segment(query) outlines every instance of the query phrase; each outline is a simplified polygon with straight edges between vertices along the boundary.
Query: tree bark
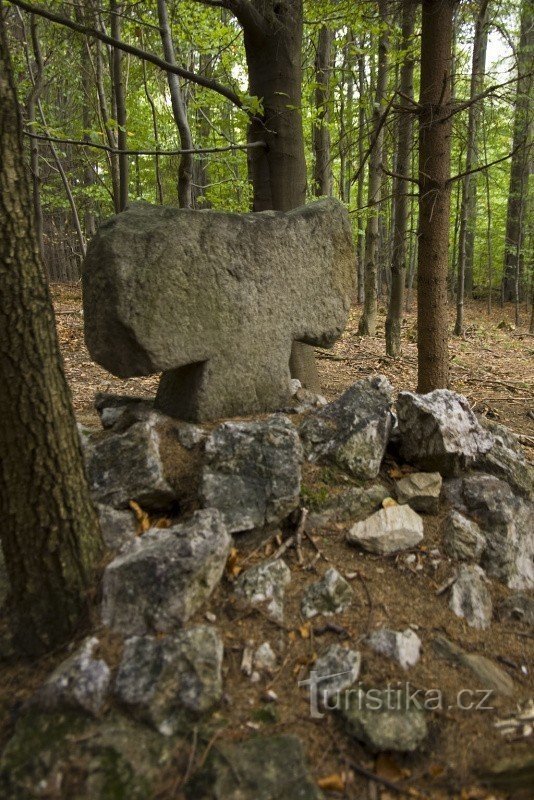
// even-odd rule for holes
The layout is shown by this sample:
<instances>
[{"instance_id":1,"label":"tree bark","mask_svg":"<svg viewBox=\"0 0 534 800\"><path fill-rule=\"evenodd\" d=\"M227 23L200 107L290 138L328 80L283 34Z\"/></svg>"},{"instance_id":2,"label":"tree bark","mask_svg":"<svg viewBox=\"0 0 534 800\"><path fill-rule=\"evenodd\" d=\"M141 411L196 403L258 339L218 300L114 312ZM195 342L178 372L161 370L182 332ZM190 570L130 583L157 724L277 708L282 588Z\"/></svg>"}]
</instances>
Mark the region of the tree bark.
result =
<instances>
[{"instance_id":1,"label":"tree bark","mask_svg":"<svg viewBox=\"0 0 534 800\"><path fill-rule=\"evenodd\" d=\"M187 115L186 107L178 76L168 72L167 76L174 119L178 129L181 149L193 150L193 141ZM180 157L180 162L178 174L178 199L180 207L190 208L192 203L193 154L185 154ZM161 38L165 60L174 66L176 59L167 10L166 0L157 0L158 15Z\"/></svg>"},{"instance_id":2,"label":"tree bark","mask_svg":"<svg viewBox=\"0 0 534 800\"><path fill-rule=\"evenodd\" d=\"M315 110L317 117L312 130L314 158L313 183L314 194L318 197L331 195L333 178L331 162L329 122L330 116L330 91L333 33L328 27L322 26L319 32L315 62Z\"/></svg>"},{"instance_id":3,"label":"tree bark","mask_svg":"<svg viewBox=\"0 0 534 800\"><path fill-rule=\"evenodd\" d=\"M78 632L88 608L87 593L104 549L84 473L80 443L58 345L51 302L36 241L29 186L23 163L22 133L3 20L0 14L0 289L2 296L0 311L0 509L2 520L0 534L10 586L9 604L16 643L28 653L39 653L53 648Z\"/></svg>"},{"instance_id":4,"label":"tree bark","mask_svg":"<svg viewBox=\"0 0 534 800\"><path fill-rule=\"evenodd\" d=\"M508 301L516 299L516 288L519 284L515 277L520 273L521 262L519 258L521 250L520 240L522 209L524 203L529 167L529 142L532 138L532 91L534 84L532 73L534 62L534 16L532 3L528 0L522 1L520 38L517 51L517 67L518 77L516 95L512 149L514 153L511 164L505 240L504 267L502 286L503 300Z\"/></svg>"},{"instance_id":5,"label":"tree bark","mask_svg":"<svg viewBox=\"0 0 534 800\"><path fill-rule=\"evenodd\" d=\"M394 178L394 202L393 247L391 270L391 291L386 322L386 351L389 356L397 358L401 352L401 326L404 307L404 294L406 278L406 261L407 255L406 242L408 218L410 205L408 196L409 182L404 176L409 176L411 171L412 114L413 106L406 98L413 98L414 61L411 51L415 20L416 3L405 2L402 9L402 18L401 49L405 54L400 73L400 89L402 93L401 104L406 110L400 114L398 125L396 171L400 177Z\"/></svg>"},{"instance_id":6,"label":"tree bark","mask_svg":"<svg viewBox=\"0 0 534 800\"><path fill-rule=\"evenodd\" d=\"M121 150L127 150L128 146L126 124L127 126L127 115L123 71L122 67L123 55L122 51L115 46L112 50L112 64L113 86L117 125L117 147ZM119 211L124 210L128 204L129 186L129 160L126 152L118 155L119 179ZM121 39L120 22L120 4L115 0L110 0L111 24L111 36L117 40Z\"/></svg>"},{"instance_id":7,"label":"tree bark","mask_svg":"<svg viewBox=\"0 0 534 800\"><path fill-rule=\"evenodd\" d=\"M263 107L261 116L252 120L249 130L249 141L265 140L266 148L249 149L249 166L253 187L253 211L272 210L288 211L304 204L306 196L306 169L301 109L302 101L302 78L301 53L303 22L302 0L255 0L240 5L248 10L246 16L240 15L244 30L244 40L249 76L249 93L261 99ZM319 391L320 385L312 346L294 342L290 362L290 373L310 390Z\"/></svg>"},{"instance_id":8,"label":"tree bark","mask_svg":"<svg viewBox=\"0 0 534 800\"><path fill-rule=\"evenodd\" d=\"M454 334L459 336L463 333L464 307L465 294L472 296L473 278L473 259L476 192L476 174L468 174L463 178L458 249L458 277L456 319ZM488 29L488 0L482 0L475 22L470 89L470 99L472 100L481 92L484 80ZM478 155L477 137L480 115L480 104L476 102L469 106L465 170L467 172L477 167Z\"/></svg>"},{"instance_id":9,"label":"tree bark","mask_svg":"<svg viewBox=\"0 0 534 800\"><path fill-rule=\"evenodd\" d=\"M422 22L419 133L419 201L418 298L418 391L424 393L448 386L448 338L447 283L450 209L450 170L452 121L450 105L453 15L454 0L422 0Z\"/></svg>"},{"instance_id":10,"label":"tree bark","mask_svg":"<svg viewBox=\"0 0 534 800\"><path fill-rule=\"evenodd\" d=\"M368 197L368 218L365 237L364 278L365 294L363 312L359 322L358 331L359 335L375 336L378 310L377 297L379 223L382 180L382 164L384 133L382 125L382 115L385 109L385 98L387 86L388 52L389 43L388 20L388 0L379 0L379 11L380 31L378 45L378 62L371 139L374 144L369 160Z\"/></svg>"}]
</instances>

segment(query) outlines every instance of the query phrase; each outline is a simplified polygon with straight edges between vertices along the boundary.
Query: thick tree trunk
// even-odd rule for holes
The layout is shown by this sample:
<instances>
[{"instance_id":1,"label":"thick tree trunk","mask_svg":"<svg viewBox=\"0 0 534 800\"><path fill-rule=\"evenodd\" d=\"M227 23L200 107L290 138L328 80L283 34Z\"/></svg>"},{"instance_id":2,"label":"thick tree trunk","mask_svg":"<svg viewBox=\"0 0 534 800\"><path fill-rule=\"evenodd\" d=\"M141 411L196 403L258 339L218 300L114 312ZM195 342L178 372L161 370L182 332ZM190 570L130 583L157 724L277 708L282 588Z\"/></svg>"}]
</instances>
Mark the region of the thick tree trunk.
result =
<instances>
[{"instance_id":1,"label":"thick tree trunk","mask_svg":"<svg viewBox=\"0 0 534 800\"><path fill-rule=\"evenodd\" d=\"M22 134L2 17L0 17L0 288L2 299L0 310L0 487L1 539L10 585L9 607L14 621L14 634L18 645L31 654L54 648L76 633L87 610L87 593L103 550L103 545L84 474L80 444L57 341L52 307L36 242L29 187L23 164Z\"/></svg>"},{"instance_id":2,"label":"thick tree trunk","mask_svg":"<svg viewBox=\"0 0 534 800\"><path fill-rule=\"evenodd\" d=\"M263 106L263 114L251 122L248 141L264 141L267 147L249 149L249 166L253 187L253 210L258 211L270 209L288 211L304 204L306 196L306 170L301 110L302 98L302 78L301 55L303 20L301 0L253 0L254 18L248 22L244 21L244 38L249 77L249 93L261 99ZM319 391L320 385L312 347L296 341L293 345L290 363L291 374L310 390Z\"/></svg>"},{"instance_id":3,"label":"thick tree trunk","mask_svg":"<svg viewBox=\"0 0 534 800\"><path fill-rule=\"evenodd\" d=\"M525 198L529 166L529 142L532 136L532 92L534 85L532 74L534 62L534 16L532 3L528 0L523 0L521 16L521 30L517 53L517 68L519 77L517 82L513 136L513 155L511 165L508 199L505 241L504 268L502 288L504 301L515 300L518 283L516 278L521 266L519 257L521 250L520 238L522 210Z\"/></svg>"},{"instance_id":4,"label":"thick tree trunk","mask_svg":"<svg viewBox=\"0 0 534 800\"><path fill-rule=\"evenodd\" d=\"M193 143L185 103L178 76L172 73L167 73L168 82L174 119L178 129L181 149L193 150ZM180 158L180 164L178 174L178 199L180 207L189 208L192 204L193 154L183 154ZM164 57L167 62L174 65L176 60L167 10L166 0L157 0L158 14Z\"/></svg>"},{"instance_id":5,"label":"thick tree trunk","mask_svg":"<svg viewBox=\"0 0 534 800\"><path fill-rule=\"evenodd\" d=\"M415 21L415 3L407 2L403 5L402 16L402 35L401 48L405 54L400 73L400 89L403 95L401 102L406 111L400 115L398 125L397 156L395 170L400 177L394 179L394 196L393 249L391 269L391 291L386 324L386 351L389 356L398 357L401 352L401 326L404 307L404 294L406 278L406 264L407 252L406 243L408 216L410 207L408 193L409 181L401 176L409 176L411 171L412 114L413 106L406 98L413 98L413 85L414 61L411 52Z\"/></svg>"},{"instance_id":6,"label":"thick tree trunk","mask_svg":"<svg viewBox=\"0 0 534 800\"><path fill-rule=\"evenodd\" d=\"M329 122L330 114L330 91L333 33L328 27L322 26L319 32L315 62L315 106L317 118L314 124L312 133L314 154L313 191L316 196L328 196L332 194L332 169L331 162Z\"/></svg>"},{"instance_id":7,"label":"thick tree trunk","mask_svg":"<svg viewBox=\"0 0 534 800\"><path fill-rule=\"evenodd\" d=\"M453 12L454 0L422 0L422 24L419 135L419 238L418 261L418 391L425 393L448 385L448 338L447 283L450 209L450 171L452 120L450 103Z\"/></svg>"},{"instance_id":8,"label":"thick tree trunk","mask_svg":"<svg viewBox=\"0 0 534 800\"><path fill-rule=\"evenodd\" d=\"M375 143L369 159L368 200L368 218L365 236L364 277L365 292L363 313L359 322L358 331L360 335L376 336L377 310L377 299L379 222L382 179L382 163L384 132L381 119L385 108L385 100L387 81L389 34L388 29L388 0L379 0L379 9L380 31L378 45L378 61L371 141Z\"/></svg>"},{"instance_id":9,"label":"thick tree trunk","mask_svg":"<svg viewBox=\"0 0 534 800\"><path fill-rule=\"evenodd\" d=\"M473 284L473 259L476 192L476 174L467 174L463 179L458 248L458 278L455 335L463 334L464 302L465 295L471 296ZM488 32L487 18L488 14L488 0L482 0L475 23L470 88L470 99L476 97L482 89L485 70L486 51ZM468 172L476 167L478 159L478 150L477 139L480 110L480 103L474 103L469 107L465 171Z\"/></svg>"}]
</instances>

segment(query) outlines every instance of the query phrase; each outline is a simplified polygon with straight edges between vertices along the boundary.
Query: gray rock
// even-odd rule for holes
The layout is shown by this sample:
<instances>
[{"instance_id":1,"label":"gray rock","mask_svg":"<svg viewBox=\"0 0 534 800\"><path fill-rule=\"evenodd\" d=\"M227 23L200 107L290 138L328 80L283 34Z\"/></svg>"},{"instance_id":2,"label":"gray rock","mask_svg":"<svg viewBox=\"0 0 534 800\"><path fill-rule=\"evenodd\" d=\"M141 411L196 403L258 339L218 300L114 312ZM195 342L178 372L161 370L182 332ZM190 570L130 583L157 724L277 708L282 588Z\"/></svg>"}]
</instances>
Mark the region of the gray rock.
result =
<instances>
[{"instance_id":1,"label":"gray rock","mask_svg":"<svg viewBox=\"0 0 534 800\"><path fill-rule=\"evenodd\" d=\"M201 489L202 502L205 506L219 509L230 532L243 531L278 523L299 505L300 490L302 450L296 429L286 416L274 415L265 421L239 422L226 422L216 428L205 442L205 463L202 474Z\"/></svg>"},{"instance_id":2,"label":"gray rock","mask_svg":"<svg viewBox=\"0 0 534 800\"><path fill-rule=\"evenodd\" d=\"M71 800L109 800L113 798L127 798L131 800L144 800L155 795L161 784L162 771L171 763L172 752L176 745L145 726L134 723L114 713L99 721L71 712L66 713L52 712L38 713L34 712L19 718L13 736L4 750L0 764L0 796L10 800L28 800L32 798L63 798Z\"/></svg>"},{"instance_id":3,"label":"gray rock","mask_svg":"<svg viewBox=\"0 0 534 800\"><path fill-rule=\"evenodd\" d=\"M486 689L490 689L504 696L511 697L515 692L515 686L511 676L485 656L473 653L467 653L454 643L439 635L431 642L437 655L453 664L462 666L470 670L479 681L481 686Z\"/></svg>"},{"instance_id":4,"label":"gray rock","mask_svg":"<svg viewBox=\"0 0 534 800\"><path fill-rule=\"evenodd\" d=\"M366 519L355 524L348 532L347 539L349 543L357 545L370 552L382 554L387 554L412 548L421 542L423 538L423 522L420 516L407 505L395 505L382 509Z\"/></svg>"},{"instance_id":5,"label":"gray rock","mask_svg":"<svg viewBox=\"0 0 534 800\"><path fill-rule=\"evenodd\" d=\"M511 619L520 621L531 627L534 627L534 596L527 595L526 593L514 593L500 604L498 608L498 615L499 619L504 620Z\"/></svg>"},{"instance_id":6,"label":"gray rock","mask_svg":"<svg viewBox=\"0 0 534 800\"><path fill-rule=\"evenodd\" d=\"M478 566L462 565L459 569L457 577L451 591L450 607L456 615L466 619L467 624L471 627L484 629L490 627L493 611L491 596L484 579L484 573Z\"/></svg>"},{"instance_id":7,"label":"gray rock","mask_svg":"<svg viewBox=\"0 0 534 800\"><path fill-rule=\"evenodd\" d=\"M343 521L349 519L356 520L367 517L375 511L381 508L383 500L390 496L390 493L386 487L379 483L375 483L366 488L362 487L351 487L344 489L331 500L328 500L326 504L322 508L329 519L335 519L339 521Z\"/></svg>"},{"instance_id":8,"label":"gray rock","mask_svg":"<svg viewBox=\"0 0 534 800\"><path fill-rule=\"evenodd\" d=\"M456 510L452 509L447 516L444 522L443 531L443 540L445 552L454 559L479 562L482 554L486 545L486 539L478 525Z\"/></svg>"},{"instance_id":9,"label":"gray rock","mask_svg":"<svg viewBox=\"0 0 534 800\"><path fill-rule=\"evenodd\" d=\"M324 347L333 344L346 326L354 280L354 251L348 214L340 202L329 198L286 213L273 211L245 214L135 204L102 225L90 244L83 270L84 319L86 343L93 359L120 378L164 372L155 404L171 416L196 421L228 417L280 408L290 397L289 359L293 340Z\"/></svg>"},{"instance_id":10,"label":"gray rock","mask_svg":"<svg viewBox=\"0 0 534 800\"><path fill-rule=\"evenodd\" d=\"M312 618L319 614L327 616L342 612L348 608L354 599L354 593L348 582L334 568L330 568L326 572L322 580L312 584L308 587L302 599L301 610L304 617L308 619Z\"/></svg>"},{"instance_id":11,"label":"gray rock","mask_svg":"<svg viewBox=\"0 0 534 800\"><path fill-rule=\"evenodd\" d=\"M118 510L106 505L98 504L96 506L99 519L100 527L106 547L112 550L118 551L127 543L132 541L136 535L136 524L133 512Z\"/></svg>"},{"instance_id":12,"label":"gray rock","mask_svg":"<svg viewBox=\"0 0 534 800\"><path fill-rule=\"evenodd\" d=\"M424 711L416 701L411 702L407 694L398 690L394 691L391 698L391 688L381 691L374 689L367 692L360 688L346 692L344 705L341 712L348 731L351 735L374 751L414 752L427 736L427 726Z\"/></svg>"},{"instance_id":13,"label":"gray rock","mask_svg":"<svg viewBox=\"0 0 534 800\"><path fill-rule=\"evenodd\" d=\"M439 472L430 473L423 472L410 474L396 482L396 492L398 502L402 504L408 503L412 509L418 512L433 514L437 514L439 509L439 501L442 485L442 478Z\"/></svg>"},{"instance_id":14,"label":"gray rock","mask_svg":"<svg viewBox=\"0 0 534 800\"><path fill-rule=\"evenodd\" d=\"M382 628L371 633L367 640L370 647L376 652L386 656L396 661L405 669L415 665L419 661L421 645L421 641L417 635L412 629L408 628L401 632Z\"/></svg>"},{"instance_id":15,"label":"gray rock","mask_svg":"<svg viewBox=\"0 0 534 800\"><path fill-rule=\"evenodd\" d=\"M167 529L152 529L136 539L129 549L109 564L104 572L102 617L105 624L124 635L140 635L153 631L171 632L188 620L210 595L222 576L232 541L217 510L209 509L195 512L190 520Z\"/></svg>"},{"instance_id":16,"label":"gray rock","mask_svg":"<svg viewBox=\"0 0 534 800\"><path fill-rule=\"evenodd\" d=\"M235 590L237 595L247 606L261 606L271 618L278 622L283 622L284 612L284 599L285 587L291 580L291 572L283 560L279 559L261 563L240 574L236 582Z\"/></svg>"},{"instance_id":17,"label":"gray rock","mask_svg":"<svg viewBox=\"0 0 534 800\"><path fill-rule=\"evenodd\" d=\"M248 740L235 743L229 742L221 743L212 748L204 766L195 774L185 788L186 797L190 800L321 800L323 796L308 770L301 742L296 736L281 734L273 736L257 736Z\"/></svg>"},{"instance_id":18,"label":"gray rock","mask_svg":"<svg viewBox=\"0 0 534 800\"><path fill-rule=\"evenodd\" d=\"M480 426L465 397L445 389L439 389L425 395L420 395L409 392L400 392L397 401L397 409L399 428L402 439L402 453L408 462L428 471L437 471L446 476L458 474L491 448L494 439Z\"/></svg>"},{"instance_id":19,"label":"gray rock","mask_svg":"<svg viewBox=\"0 0 534 800\"><path fill-rule=\"evenodd\" d=\"M299 428L306 458L310 461L331 461L360 479L375 478L378 474L387 444L392 424L391 404L392 400L392 387L384 376L378 375L354 384L335 401L307 417Z\"/></svg>"},{"instance_id":20,"label":"gray rock","mask_svg":"<svg viewBox=\"0 0 534 800\"><path fill-rule=\"evenodd\" d=\"M154 421L135 423L123 433L112 432L92 445L86 452L86 470L93 498L96 502L118 508L127 508L130 500L134 500L144 508L161 508L170 504L175 498L175 494L165 477L159 451L159 438Z\"/></svg>"},{"instance_id":21,"label":"gray rock","mask_svg":"<svg viewBox=\"0 0 534 800\"><path fill-rule=\"evenodd\" d=\"M515 494L507 483L491 475L475 473L466 477L460 481L452 481L445 490L451 503L463 514L472 518L479 524L487 542L481 558L481 564L488 575L498 579L513 589L526 589L534 587L534 529L532 522L534 515L534 503Z\"/></svg>"},{"instance_id":22,"label":"gray rock","mask_svg":"<svg viewBox=\"0 0 534 800\"><path fill-rule=\"evenodd\" d=\"M508 482L516 492L530 499L534 499L534 467L527 460L515 435L505 427L483 417L482 424L494 440L491 449L478 457L475 466L482 471L496 476Z\"/></svg>"},{"instance_id":23,"label":"gray rock","mask_svg":"<svg viewBox=\"0 0 534 800\"><path fill-rule=\"evenodd\" d=\"M47 711L51 711L71 709L83 711L95 716L99 715L103 708L108 696L111 680L111 672L105 661L95 656L94 652L100 642L95 636L85 640L78 650L65 661L58 666L36 693L30 701L31 705Z\"/></svg>"},{"instance_id":24,"label":"gray rock","mask_svg":"<svg viewBox=\"0 0 534 800\"><path fill-rule=\"evenodd\" d=\"M220 700L222 692L221 668L223 655L223 644L216 630L208 626L199 626L162 638L148 636L131 638L126 641L122 659L115 683L115 692L120 702L136 717L147 722L162 734L168 736L188 727L188 713L199 714L207 711Z\"/></svg>"},{"instance_id":25,"label":"gray rock","mask_svg":"<svg viewBox=\"0 0 534 800\"><path fill-rule=\"evenodd\" d=\"M309 679L301 684L312 687L311 691L317 691L319 698L325 702L332 697L336 697L346 689L350 688L357 681L361 667L361 652L343 647L339 644L334 644L316 660Z\"/></svg>"},{"instance_id":26,"label":"gray rock","mask_svg":"<svg viewBox=\"0 0 534 800\"><path fill-rule=\"evenodd\" d=\"M265 641L255 651L253 655L253 665L256 670L264 670L268 672L272 672L276 666L277 658L269 642Z\"/></svg>"}]
</instances>

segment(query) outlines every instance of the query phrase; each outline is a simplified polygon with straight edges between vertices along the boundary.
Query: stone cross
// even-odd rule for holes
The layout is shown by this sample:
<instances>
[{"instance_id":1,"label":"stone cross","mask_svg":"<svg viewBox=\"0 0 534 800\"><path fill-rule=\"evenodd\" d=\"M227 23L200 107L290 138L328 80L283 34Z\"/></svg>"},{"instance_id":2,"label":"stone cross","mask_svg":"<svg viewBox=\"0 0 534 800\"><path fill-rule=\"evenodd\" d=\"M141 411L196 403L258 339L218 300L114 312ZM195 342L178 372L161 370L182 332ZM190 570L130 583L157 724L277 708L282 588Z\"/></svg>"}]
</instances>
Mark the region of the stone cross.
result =
<instances>
[{"instance_id":1,"label":"stone cross","mask_svg":"<svg viewBox=\"0 0 534 800\"><path fill-rule=\"evenodd\" d=\"M245 214L135 204L102 225L90 244L83 269L83 299L86 343L93 359L116 376L126 378L162 372L155 405L165 413L178 418L199 421L273 410L288 402L290 381L289 360L293 340L323 347L331 346L343 331L348 316L355 272L355 259L348 213L337 200L325 199L287 213L271 211Z\"/></svg>"}]
</instances>

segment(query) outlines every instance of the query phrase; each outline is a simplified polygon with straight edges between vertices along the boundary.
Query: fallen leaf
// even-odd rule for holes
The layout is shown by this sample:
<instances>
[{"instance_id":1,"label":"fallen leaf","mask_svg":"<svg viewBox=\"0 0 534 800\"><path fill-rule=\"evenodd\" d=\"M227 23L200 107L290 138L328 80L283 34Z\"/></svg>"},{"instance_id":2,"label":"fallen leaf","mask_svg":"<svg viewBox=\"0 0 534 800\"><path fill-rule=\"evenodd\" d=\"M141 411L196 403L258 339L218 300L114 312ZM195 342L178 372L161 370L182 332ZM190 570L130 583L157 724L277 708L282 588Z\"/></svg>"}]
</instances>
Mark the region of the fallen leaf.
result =
<instances>
[{"instance_id":1,"label":"fallen leaf","mask_svg":"<svg viewBox=\"0 0 534 800\"><path fill-rule=\"evenodd\" d=\"M382 507L385 508L396 506L398 505L397 501L395 500L391 497L386 497L382 502Z\"/></svg>"},{"instance_id":2,"label":"fallen leaf","mask_svg":"<svg viewBox=\"0 0 534 800\"><path fill-rule=\"evenodd\" d=\"M150 529L151 525L149 515L144 511L142 509L136 501L130 499L129 505L132 510L133 511L137 521L137 535L140 535Z\"/></svg>"},{"instance_id":3,"label":"fallen leaf","mask_svg":"<svg viewBox=\"0 0 534 800\"><path fill-rule=\"evenodd\" d=\"M319 788L325 791L344 792L346 785L346 776L344 772L340 774L332 774L318 779L317 783Z\"/></svg>"},{"instance_id":4,"label":"fallen leaf","mask_svg":"<svg viewBox=\"0 0 534 800\"><path fill-rule=\"evenodd\" d=\"M299 627L299 632L302 639L309 639L310 637L310 623L306 623Z\"/></svg>"},{"instance_id":5,"label":"fallen leaf","mask_svg":"<svg viewBox=\"0 0 534 800\"><path fill-rule=\"evenodd\" d=\"M226 565L226 571L227 575L231 578L235 578L239 575L243 568L237 564L239 554L237 548L232 548L228 557Z\"/></svg>"}]
</instances>

